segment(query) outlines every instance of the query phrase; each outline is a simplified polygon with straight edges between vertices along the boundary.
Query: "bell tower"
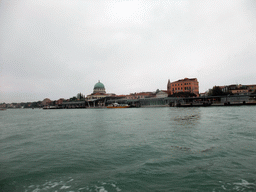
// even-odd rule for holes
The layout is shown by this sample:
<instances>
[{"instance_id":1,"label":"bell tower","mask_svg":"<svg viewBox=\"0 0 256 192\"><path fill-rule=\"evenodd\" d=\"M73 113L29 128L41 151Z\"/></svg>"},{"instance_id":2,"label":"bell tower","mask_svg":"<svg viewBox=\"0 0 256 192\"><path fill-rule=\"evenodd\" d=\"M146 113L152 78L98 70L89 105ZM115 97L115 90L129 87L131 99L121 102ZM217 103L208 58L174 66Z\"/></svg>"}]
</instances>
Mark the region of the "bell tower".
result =
<instances>
[{"instance_id":1,"label":"bell tower","mask_svg":"<svg viewBox=\"0 0 256 192\"><path fill-rule=\"evenodd\" d=\"M168 95L172 94L171 93L171 84L170 79L168 79L167 88Z\"/></svg>"}]
</instances>

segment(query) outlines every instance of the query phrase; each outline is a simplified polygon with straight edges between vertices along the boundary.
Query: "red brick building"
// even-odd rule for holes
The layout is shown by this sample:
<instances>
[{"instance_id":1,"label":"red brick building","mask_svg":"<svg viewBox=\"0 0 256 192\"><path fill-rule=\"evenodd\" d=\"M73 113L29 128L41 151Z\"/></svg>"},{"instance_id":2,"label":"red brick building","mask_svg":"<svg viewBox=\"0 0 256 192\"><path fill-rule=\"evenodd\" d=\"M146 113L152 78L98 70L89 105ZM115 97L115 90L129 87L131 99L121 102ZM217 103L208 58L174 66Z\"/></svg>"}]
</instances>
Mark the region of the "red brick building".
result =
<instances>
[{"instance_id":1,"label":"red brick building","mask_svg":"<svg viewBox=\"0 0 256 192\"><path fill-rule=\"evenodd\" d=\"M168 79L167 90L169 95L173 95L175 93L184 92L188 92L193 93L197 96L199 96L199 84L197 80L197 78L185 78L177 81L171 82Z\"/></svg>"}]
</instances>

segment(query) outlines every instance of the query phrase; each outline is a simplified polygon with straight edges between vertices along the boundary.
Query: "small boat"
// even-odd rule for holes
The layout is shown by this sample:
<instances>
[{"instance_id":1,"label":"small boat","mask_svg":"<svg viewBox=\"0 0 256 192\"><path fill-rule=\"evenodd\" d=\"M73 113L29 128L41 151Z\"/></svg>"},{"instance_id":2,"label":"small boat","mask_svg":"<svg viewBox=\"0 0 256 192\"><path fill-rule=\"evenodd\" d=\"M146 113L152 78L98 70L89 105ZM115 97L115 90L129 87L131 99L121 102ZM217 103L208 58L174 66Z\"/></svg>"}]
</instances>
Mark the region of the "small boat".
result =
<instances>
[{"instance_id":1,"label":"small boat","mask_svg":"<svg viewBox=\"0 0 256 192\"><path fill-rule=\"evenodd\" d=\"M6 110L6 108L0 108L0 110Z\"/></svg>"},{"instance_id":2,"label":"small boat","mask_svg":"<svg viewBox=\"0 0 256 192\"><path fill-rule=\"evenodd\" d=\"M114 103L109 105L108 104L107 108L128 108L131 107L127 104L122 104Z\"/></svg>"},{"instance_id":3,"label":"small boat","mask_svg":"<svg viewBox=\"0 0 256 192\"><path fill-rule=\"evenodd\" d=\"M43 109L60 109L56 106L44 106Z\"/></svg>"}]
</instances>

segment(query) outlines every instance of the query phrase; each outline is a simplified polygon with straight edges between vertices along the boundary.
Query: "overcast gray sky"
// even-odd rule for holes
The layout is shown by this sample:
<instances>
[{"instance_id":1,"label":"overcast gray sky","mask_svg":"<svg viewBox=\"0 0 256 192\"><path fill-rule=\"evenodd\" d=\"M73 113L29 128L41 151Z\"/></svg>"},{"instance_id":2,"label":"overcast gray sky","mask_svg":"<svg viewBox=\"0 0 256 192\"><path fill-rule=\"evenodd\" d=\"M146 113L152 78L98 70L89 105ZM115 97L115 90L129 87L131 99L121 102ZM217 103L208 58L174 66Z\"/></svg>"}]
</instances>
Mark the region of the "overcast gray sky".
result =
<instances>
[{"instance_id":1,"label":"overcast gray sky","mask_svg":"<svg viewBox=\"0 0 256 192\"><path fill-rule=\"evenodd\" d=\"M94 85L99 79L105 85L107 93L125 94L144 91L166 90L168 79L175 81L185 77L198 79L200 92L204 92L215 85L242 84L256 84L256 0L168 0L148 0L142 1L112 0L0 0L0 102L22 102L43 100L45 97L53 100L61 98L69 98L80 92L86 95L92 93Z\"/></svg>"}]
</instances>

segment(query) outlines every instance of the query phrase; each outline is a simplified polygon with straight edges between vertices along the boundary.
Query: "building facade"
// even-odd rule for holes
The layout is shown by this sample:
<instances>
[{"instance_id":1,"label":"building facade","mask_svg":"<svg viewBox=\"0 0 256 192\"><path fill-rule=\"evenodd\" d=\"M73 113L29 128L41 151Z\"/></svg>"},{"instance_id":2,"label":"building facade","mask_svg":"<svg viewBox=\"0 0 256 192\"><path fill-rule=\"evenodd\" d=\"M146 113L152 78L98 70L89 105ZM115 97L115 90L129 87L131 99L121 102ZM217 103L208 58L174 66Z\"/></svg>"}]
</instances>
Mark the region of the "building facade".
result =
<instances>
[{"instance_id":1,"label":"building facade","mask_svg":"<svg viewBox=\"0 0 256 192\"><path fill-rule=\"evenodd\" d=\"M125 98L128 99L143 99L153 97L155 97L155 94L151 92L142 92L138 93L132 93L128 95L127 94Z\"/></svg>"},{"instance_id":2,"label":"building facade","mask_svg":"<svg viewBox=\"0 0 256 192\"><path fill-rule=\"evenodd\" d=\"M45 106L49 105L53 102L48 98L46 98L42 101L42 105Z\"/></svg>"},{"instance_id":3,"label":"building facade","mask_svg":"<svg viewBox=\"0 0 256 192\"><path fill-rule=\"evenodd\" d=\"M255 84L253 85L247 85L248 91L250 93L256 93L256 85Z\"/></svg>"},{"instance_id":4,"label":"building facade","mask_svg":"<svg viewBox=\"0 0 256 192\"><path fill-rule=\"evenodd\" d=\"M256 93L256 85L250 85L232 84L234 85L219 86L224 93L228 93L236 95L246 95L254 93Z\"/></svg>"},{"instance_id":5,"label":"building facade","mask_svg":"<svg viewBox=\"0 0 256 192\"><path fill-rule=\"evenodd\" d=\"M106 93L104 84L99 81L97 81L99 82L94 85L93 93L89 95L87 95L86 99L89 100L95 99L99 99L109 96L113 96L116 94L108 94Z\"/></svg>"},{"instance_id":6,"label":"building facade","mask_svg":"<svg viewBox=\"0 0 256 192\"><path fill-rule=\"evenodd\" d=\"M164 90L160 90L160 91L156 93L156 98L163 98L168 97L168 91Z\"/></svg>"},{"instance_id":7,"label":"building facade","mask_svg":"<svg viewBox=\"0 0 256 192\"><path fill-rule=\"evenodd\" d=\"M185 78L177 81L171 82L168 79L167 90L169 95L173 95L175 93L186 92L193 93L197 96L199 96L199 81L198 83L197 78Z\"/></svg>"},{"instance_id":8,"label":"building facade","mask_svg":"<svg viewBox=\"0 0 256 192\"><path fill-rule=\"evenodd\" d=\"M97 81L99 82L94 85L93 93L101 93L105 94L106 93L104 84L99 81Z\"/></svg>"}]
</instances>

